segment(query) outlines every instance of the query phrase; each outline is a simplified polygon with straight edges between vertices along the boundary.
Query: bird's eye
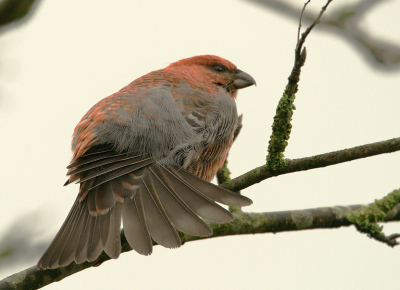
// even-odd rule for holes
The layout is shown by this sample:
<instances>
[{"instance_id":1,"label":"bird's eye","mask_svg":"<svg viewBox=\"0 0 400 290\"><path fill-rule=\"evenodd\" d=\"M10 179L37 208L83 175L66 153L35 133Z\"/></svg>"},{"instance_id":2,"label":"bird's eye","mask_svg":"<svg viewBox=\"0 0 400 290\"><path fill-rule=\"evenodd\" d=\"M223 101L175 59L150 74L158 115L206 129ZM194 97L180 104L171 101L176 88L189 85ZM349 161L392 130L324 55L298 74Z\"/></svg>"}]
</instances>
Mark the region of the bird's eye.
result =
<instances>
[{"instance_id":1,"label":"bird's eye","mask_svg":"<svg viewBox=\"0 0 400 290\"><path fill-rule=\"evenodd\" d=\"M218 65L217 64L214 68L214 70L218 72L222 72L224 70L222 66Z\"/></svg>"}]
</instances>

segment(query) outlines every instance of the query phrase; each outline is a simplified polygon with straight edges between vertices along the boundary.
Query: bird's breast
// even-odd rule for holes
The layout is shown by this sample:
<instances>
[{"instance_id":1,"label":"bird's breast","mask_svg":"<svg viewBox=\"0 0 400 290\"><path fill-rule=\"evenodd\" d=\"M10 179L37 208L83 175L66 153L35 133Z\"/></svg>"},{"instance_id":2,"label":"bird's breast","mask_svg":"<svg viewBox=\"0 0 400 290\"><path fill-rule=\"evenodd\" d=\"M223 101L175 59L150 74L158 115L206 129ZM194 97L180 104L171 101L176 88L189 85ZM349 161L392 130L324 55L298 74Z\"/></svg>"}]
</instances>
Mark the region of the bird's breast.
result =
<instances>
[{"instance_id":1,"label":"bird's breast","mask_svg":"<svg viewBox=\"0 0 400 290\"><path fill-rule=\"evenodd\" d=\"M208 109L202 128L197 129L202 135L202 141L193 148L193 153L190 157L190 162L186 162L188 165L186 169L197 176L208 181L212 180L217 172L223 165L229 151L232 145L234 132L237 126L237 117L238 119L236 104L233 98L228 94L224 92L221 92L213 98L213 104L206 109Z\"/></svg>"}]
</instances>

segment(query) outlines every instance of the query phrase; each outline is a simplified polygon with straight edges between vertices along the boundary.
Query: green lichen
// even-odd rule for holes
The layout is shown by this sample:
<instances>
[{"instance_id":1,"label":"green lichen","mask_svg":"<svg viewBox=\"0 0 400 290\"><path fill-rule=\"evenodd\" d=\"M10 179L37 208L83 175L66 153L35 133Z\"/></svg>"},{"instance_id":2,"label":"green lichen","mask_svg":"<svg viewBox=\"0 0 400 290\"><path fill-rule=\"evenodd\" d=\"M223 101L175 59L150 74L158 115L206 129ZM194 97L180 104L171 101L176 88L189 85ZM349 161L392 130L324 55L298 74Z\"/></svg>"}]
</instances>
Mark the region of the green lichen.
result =
<instances>
[{"instance_id":1,"label":"green lichen","mask_svg":"<svg viewBox=\"0 0 400 290\"><path fill-rule=\"evenodd\" d=\"M269 229L274 233L279 231L282 227L282 223L274 216L273 218L266 218L264 217L265 222L265 226Z\"/></svg>"},{"instance_id":2,"label":"green lichen","mask_svg":"<svg viewBox=\"0 0 400 290\"><path fill-rule=\"evenodd\" d=\"M287 86L283 95L279 102L274 118L274 122L272 126L272 132L269 143L267 159L267 169L274 172L280 170L285 167L287 163L284 159L284 153L285 149L288 144L287 140L289 139L292 127L291 122L293 114L293 110L295 110L295 107L293 103L295 98L295 94L289 94L289 92L293 90L291 85L287 85Z\"/></svg>"},{"instance_id":3,"label":"green lichen","mask_svg":"<svg viewBox=\"0 0 400 290\"><path fill-rule=\"evenodd\" d=\"M231 173L227 166L228 162L228 160L226 159L222 168L219 169L217 173L217 178L218 184L222 184L230 180L230 175Z\"/></svg>"},{"instance_id":4,"label":"green lichen","mask_svg":"<svg viewBox=\"0 0 400 290\"><path fill-rule=\"evenodd\" d=\"M280 231L278 230L282 227L280 223L273 219L268 219L262 214L236 212L232 214L234 214L235 218L232 222L228 223L221 224L213 223L208 223L213 230L213 237L232 235L243 234L249 234Z\"/></svg>"},{"instance_id":5,"label":"green lichen","mask_svg":"<svg viewBox=\"0 0 400 290\"><path fill-rule=\"evenodd\" d=\"M363 207L355 211L347 212L346 215L347 219L356 226L359 231L367 233L372 235L377 234L381 232L383 227L376 224L383 221L384 221L388 212L397 205L400 201L400 189L395 190L383 198L379 200L375 200L375 202L366 207Z\"/></svg>"},{"instance_id":6,"label":"green lichen","mask_svg":"<svg viewBox=\"0 0 400 290\"><path fill-rule=\"evenodd\" d=\"M5 249L1 252L0 253L0 259L3 258L7 257L13 254L14 253L14 249L10 247L9 247Z\"/></svg>"}]
</instances>

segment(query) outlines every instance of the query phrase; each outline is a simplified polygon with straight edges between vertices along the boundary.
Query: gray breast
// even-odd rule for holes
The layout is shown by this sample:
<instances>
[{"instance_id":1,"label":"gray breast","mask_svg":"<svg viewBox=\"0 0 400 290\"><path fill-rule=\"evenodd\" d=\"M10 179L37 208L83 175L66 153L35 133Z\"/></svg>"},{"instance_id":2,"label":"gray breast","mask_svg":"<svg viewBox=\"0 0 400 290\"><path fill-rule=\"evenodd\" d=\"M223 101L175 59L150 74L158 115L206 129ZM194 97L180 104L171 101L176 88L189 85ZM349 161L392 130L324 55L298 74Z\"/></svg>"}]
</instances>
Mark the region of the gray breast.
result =
<instances>
[{"instance_id":1,"label":"gray breast","mask_svg":"<svg viewBox=\"0 0 400 290\"><path fill-rule=\"evenodd\" d=\"M191 140L192 142L180 150L180 155L177 161L178 164L184 168L195 165L192 163L200 163L204 165L208 163L212 163L216 160L221 158L220 154L225 150L226 146L230 146L232 141L232 137L237 125L237 113L236 104L233 98L222 89L218 94L208 100L209 101L205 108L203 108L202 113L206 112L208 113L201 116L196 116L197 110L187 115L185 119L190 124L197 133L197 138Z\"/></svg>"}]
</instances>

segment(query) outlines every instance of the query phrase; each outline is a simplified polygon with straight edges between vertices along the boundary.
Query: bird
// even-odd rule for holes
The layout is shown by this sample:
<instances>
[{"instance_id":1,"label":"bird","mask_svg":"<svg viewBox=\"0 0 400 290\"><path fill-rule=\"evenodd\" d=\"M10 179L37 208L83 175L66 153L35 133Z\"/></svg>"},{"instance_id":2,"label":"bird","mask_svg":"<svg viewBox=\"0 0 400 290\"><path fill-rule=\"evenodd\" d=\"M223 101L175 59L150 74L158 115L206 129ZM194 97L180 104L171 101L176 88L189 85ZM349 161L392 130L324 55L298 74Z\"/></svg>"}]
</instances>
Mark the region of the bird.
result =
<instances>
[{"instance_id":1,"label":"bird","mask_svg":"<svg viewBox=\"0 0 400 290\"><path fill-rule=\"evenodd\" d=\"M125 236L130 246L141 255L151 255L154 242L168 248L177 248L182 245L177 230L194 236L210 236L214 232L204 220L220 223L230 222L234 219L233 215L218 204L243 207L253 203L249 198L214 185L211 181L222 166L232 145L238 118L236 104L237 90L256 84L255 80L226 59L213 55L199 55L174 62L163 69L153 71L135 80L117 92L99 101L84 115L74 130L71 144L73 155L67 171L68 180L64 185L79 183L79 193L66 219L50 245L36 265L36 269L52 269L66 266L73 262L77 264L97 259L103 250L110 258L117 259L121 252L120 232L122 223Z\"/></svg>"}]
</instances>

